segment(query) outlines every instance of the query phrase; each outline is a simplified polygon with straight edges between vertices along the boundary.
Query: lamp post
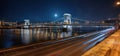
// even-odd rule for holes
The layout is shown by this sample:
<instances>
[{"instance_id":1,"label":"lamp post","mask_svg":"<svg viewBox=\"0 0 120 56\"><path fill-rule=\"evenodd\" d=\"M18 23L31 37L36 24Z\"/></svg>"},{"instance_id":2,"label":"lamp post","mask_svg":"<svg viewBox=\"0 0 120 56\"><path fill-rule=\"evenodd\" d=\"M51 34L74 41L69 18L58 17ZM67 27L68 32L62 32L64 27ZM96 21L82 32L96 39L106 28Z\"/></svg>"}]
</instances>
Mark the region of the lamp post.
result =
<instances>
[{"instance_id":1,"label":"lamp post","mask_svg":"<svg viewBox=\"0 0 120 56\"><path fill-rule=\"evenodd\" d=\"M120 5L120 1L117 0L115 3L115 6L118 13L118 17L115 24L116 25L116 29L119 29L120 27L120 11L119 13Z\"/></svg>"}]
</instances>

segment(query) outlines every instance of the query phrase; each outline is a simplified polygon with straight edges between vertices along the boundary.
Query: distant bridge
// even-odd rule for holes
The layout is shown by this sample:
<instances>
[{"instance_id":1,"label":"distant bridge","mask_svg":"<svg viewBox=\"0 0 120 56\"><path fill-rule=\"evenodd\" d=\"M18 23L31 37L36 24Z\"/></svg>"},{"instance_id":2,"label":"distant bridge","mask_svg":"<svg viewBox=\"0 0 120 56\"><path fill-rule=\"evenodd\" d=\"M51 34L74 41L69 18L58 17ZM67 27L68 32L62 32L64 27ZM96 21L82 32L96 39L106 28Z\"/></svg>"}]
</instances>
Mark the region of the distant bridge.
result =
<instances>
[{"instance_id":1,"label":"distant bridge","mask_svg":"<svg viewBox=\"0 0 120 56\"><path fill-rule=\"evenodd\" d=\"M100 23L89 23L92 22L92 21L80 19L76 18L72 18L71 15L72 14L65 13L64 16L65 17L59 18L56 20L49 23L38 23L31 25L30 24L29 20L25 20L24 28L28 28L29 26L32 27L46 27L55 26L53 27L62 26L91 26L95 27L104 26L104 27L109 26L113 26L113 24L108 24L102 23L104 24ZM79 23L82 22L84 23Z\"/></svg>"}]
</instances>

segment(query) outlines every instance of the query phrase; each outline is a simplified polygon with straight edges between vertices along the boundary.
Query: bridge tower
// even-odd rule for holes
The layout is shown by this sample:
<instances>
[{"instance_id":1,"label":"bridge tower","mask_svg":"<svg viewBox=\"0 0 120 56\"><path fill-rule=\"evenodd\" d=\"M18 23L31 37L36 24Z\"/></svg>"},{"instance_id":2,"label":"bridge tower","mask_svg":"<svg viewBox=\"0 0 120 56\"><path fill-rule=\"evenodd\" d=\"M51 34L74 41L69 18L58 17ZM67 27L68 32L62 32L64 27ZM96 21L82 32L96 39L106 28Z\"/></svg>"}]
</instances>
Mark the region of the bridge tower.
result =
<instances>
[{"instance_id":1,"label":"bridge tower","mask_svg":"<svg viewBox=\"0 0 120 56\"><path fill-rule=\"evenodd\" d=\"M29 28L30 24L30 21L27 19L23 20L25 21L24 26L24 28Z\"/></svg>"},{"instance_id":2,"label":"bridge tower","mask_svg":"<svg viewBox=\"0 0 120 56\"><path fill-rule=\"evenodd\" d=\"M63 23L65 24L63 25L63 33L62 34L64 35L64 37L69 37L69 36L72 36L72 26L70 25L71 24L71 14L67 13L64 14L64 22ZM64 34L65 34L65 35Z\"/></svg>"},{"instance_id":3,"label":"bridge tower","mask_svg":"<svg viewBox=\"0 0 120 56\"><path fill-rule=\"evenodd\" d=\"M64 16L64 24L71 24L71 14L67 13L65 13Z\"/></svg>"}]
</instances>

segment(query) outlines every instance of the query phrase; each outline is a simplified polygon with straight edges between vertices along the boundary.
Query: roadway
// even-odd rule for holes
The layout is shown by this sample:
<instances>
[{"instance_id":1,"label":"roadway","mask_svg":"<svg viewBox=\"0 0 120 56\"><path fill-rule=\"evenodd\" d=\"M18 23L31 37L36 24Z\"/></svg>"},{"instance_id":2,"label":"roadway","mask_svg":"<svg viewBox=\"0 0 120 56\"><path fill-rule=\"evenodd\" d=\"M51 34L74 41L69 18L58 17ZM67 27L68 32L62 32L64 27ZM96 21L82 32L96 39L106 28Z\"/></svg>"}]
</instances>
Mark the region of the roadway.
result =
<instances>
[{"instance_id":1,"label":"roadway","mask_svg":"<svg viewBox=\"0 0 120 56\"><path fill-rule=\"evenodd\" d=\"M26 48L12 51L11 50L6 52L2 52L2 50L0 54L4 56L79 56L86 52L88 50L92 47L94 46L101 41L111 34L109 31L111 30L103 30L105 31L101 31L95 34L85 35L87 36L82 35L84 36L80 36L73 38L72 38L65 40L64 39L59 41L54 41L48 42L41 44L36 45L31 47L31 46Z\"/></svg>"}]
</instances>

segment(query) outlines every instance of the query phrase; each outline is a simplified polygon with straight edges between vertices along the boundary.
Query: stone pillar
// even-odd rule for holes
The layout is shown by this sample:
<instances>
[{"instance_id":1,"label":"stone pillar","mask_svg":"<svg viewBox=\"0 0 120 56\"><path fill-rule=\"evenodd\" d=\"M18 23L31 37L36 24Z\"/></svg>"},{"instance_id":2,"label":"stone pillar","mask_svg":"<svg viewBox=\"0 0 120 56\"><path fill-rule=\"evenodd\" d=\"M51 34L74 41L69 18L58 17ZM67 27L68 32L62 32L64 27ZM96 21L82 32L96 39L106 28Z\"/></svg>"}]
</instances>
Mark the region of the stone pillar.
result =
<instances>
[{"instance_id":1,"label":"stone pillar","mask_svg":"<svg viewBox=\"0 0 120 56\"><path fill-rule=\"evenodd\" d=\"M71 24L71 14L65 13L64 16L64 24Z\"/></svg>"},{"instance_id":2,"label":"stone pillar","mask_svg":"<svg viewBox=\"0 0 120 56\"><path fill-rule=\"evenodd\" d=\"M24 26L24 28L29 28L30 24L30 21L27 19L23 20L25 21Z\"/></svg>"},{"instance_id":3,"label":"stone pillar","mask_svg":"<svg viewBox=\"0 0 120 56\"><path fill-rule=\"evenodd\" d=\"M64 31L62 33L63 37L68 37L72 36L72 26L69 24L73 24L71 22L71 14L65 13L64 16L64 22L65 26L64 24L63 27L62 31Z\"/></svg>"}]
</instances>

